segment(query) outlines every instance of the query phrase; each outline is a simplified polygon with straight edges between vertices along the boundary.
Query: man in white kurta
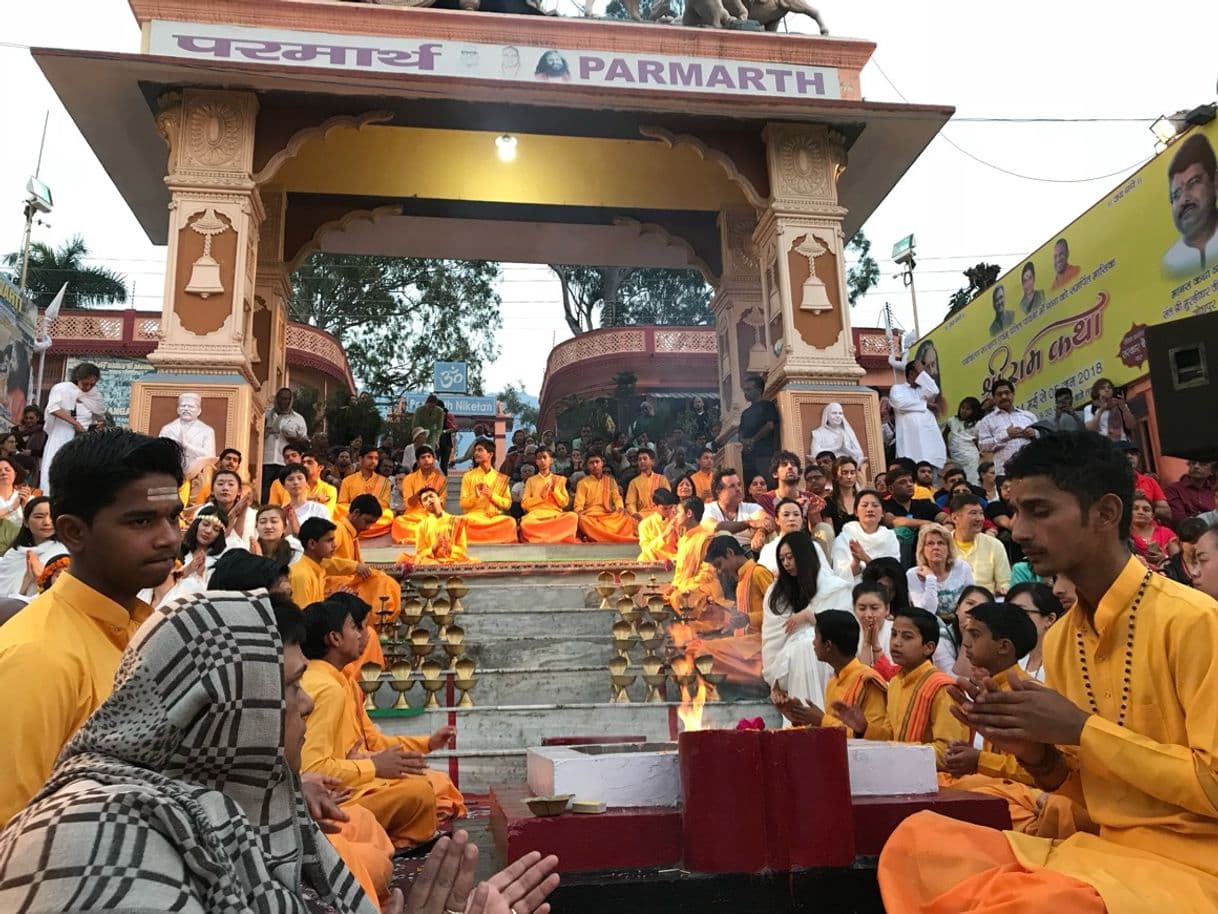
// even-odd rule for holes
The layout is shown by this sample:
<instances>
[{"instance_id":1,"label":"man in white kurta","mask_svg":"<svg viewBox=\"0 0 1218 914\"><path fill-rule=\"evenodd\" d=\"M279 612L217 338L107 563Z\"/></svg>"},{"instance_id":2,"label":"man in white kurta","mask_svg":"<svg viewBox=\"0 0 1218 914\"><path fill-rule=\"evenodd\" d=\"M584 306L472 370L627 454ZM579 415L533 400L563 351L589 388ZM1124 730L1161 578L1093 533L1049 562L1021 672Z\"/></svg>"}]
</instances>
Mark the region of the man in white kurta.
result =
<instances>
[{"instance_id":1,"label":"man in white kurta","mask_svg":"<svg viewBox=\"0 0 1218 914\"><path fill-rule=\"evenodd\" d=\"M889 400L894 413L897 455L918 462L924 461L940 469L946 461L946 448L944 438L930 406L941 392L934 380L918 361L911 361L905 367L906 383L893 385L889 393Z\"/></svg>"},{"instance_id":2,"label":"man in white kurta","mask_svg":"<svg viewBox=\"0 0 1218 914\"><path fill-rule=\"evenodd\" d=\"M77 433L86 431L93 418L92 412L84 423L77 416L78 402L95 387L99 379L99 373L96 367L83 362L73 372L73 379L56 384L50 389L45 410L45 430L47 438L42 458L40 488L44 494L50 495L50 469L57 451L73 439Z\"/></svg>"}]
</instances>

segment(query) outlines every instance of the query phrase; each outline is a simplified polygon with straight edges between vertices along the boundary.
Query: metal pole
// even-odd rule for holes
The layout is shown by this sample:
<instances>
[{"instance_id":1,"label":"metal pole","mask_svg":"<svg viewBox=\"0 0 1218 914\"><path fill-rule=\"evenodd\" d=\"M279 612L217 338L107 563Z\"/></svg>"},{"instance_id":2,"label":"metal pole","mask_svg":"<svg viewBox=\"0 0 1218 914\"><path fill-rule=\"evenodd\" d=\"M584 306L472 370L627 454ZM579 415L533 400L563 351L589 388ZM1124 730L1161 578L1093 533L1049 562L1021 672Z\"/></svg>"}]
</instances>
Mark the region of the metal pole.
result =
<instances>
[{"instance_id":1,"label":"metal pole","mask_svg":"<svg viewBox=\"0 0 1218 914\"><path fill-rule=\"evenodd\" d=\"M915 337L921 340L920 326L913 270L907 268L908 284L910 289L912 302Z\"/></svg>"}]
</instances>

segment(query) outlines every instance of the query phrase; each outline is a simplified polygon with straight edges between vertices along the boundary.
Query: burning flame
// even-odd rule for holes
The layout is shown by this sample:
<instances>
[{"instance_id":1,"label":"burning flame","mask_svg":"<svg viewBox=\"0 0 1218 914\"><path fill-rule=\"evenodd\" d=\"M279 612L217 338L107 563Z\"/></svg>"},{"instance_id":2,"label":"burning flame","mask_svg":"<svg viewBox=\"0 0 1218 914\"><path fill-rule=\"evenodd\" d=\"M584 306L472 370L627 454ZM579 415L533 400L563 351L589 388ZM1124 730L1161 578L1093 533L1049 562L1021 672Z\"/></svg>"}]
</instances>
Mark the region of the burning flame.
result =
<instances>
[{"instance_id":1,"label":"burning flame","mask_svg":"<svg viewBox=\"0 0 1218 914\"><path fill-rule=\"evenodd\" d=\"M679 622L672 622L668 628L668 632L672 639L674 646L678 648L683 647L694 638L694 632L691 626L687 624Z\"/></svg>"},{"instance_id":2,"label":"burning flame","mask_svg":"<svg viewBox=\"0 0 1218 914\"><path fill-rule=\"evenodd\" d=\"M682 701L677 711L678 717L683 724L684 732L695 732L703 729L703 712L706 699L706 684L699 676L696 692L691 700L687 689L682 687Z\"/></svg>"}]
</instances>

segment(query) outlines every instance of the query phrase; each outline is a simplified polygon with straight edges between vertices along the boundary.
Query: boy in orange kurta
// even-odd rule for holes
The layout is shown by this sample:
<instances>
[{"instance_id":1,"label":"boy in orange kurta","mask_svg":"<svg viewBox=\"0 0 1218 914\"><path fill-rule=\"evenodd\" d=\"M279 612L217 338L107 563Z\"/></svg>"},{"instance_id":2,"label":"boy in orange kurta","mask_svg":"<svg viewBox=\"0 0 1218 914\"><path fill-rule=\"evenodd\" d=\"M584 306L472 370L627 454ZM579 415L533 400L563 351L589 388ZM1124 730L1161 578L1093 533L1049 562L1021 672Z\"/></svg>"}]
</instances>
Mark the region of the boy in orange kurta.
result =
<instances>
[{"instance_id":1,"label":"boy in orange kurta","mask_svg":"<svg viewBox=\"0 0 1218 914\"><path fill-rule=\"evenodd\" d=\"M351 793L345 804L357 804L373 813L396 847L411 847L433 836L438 820L465 815L464 799L445 774L427 768L425 754L451 744L455 731L446 725L428 737L386 737L368 718L361 689L341 671L363 652L368 634L359 609L326 601L305 608L307 636L303 647L310 664L300 682L315 705L306 722L305 743L302 754L302 770L336 777Z\"/></svg>"},{"instance_id":2,"label":"boy in orange kurta","mask_svg":"<svg viewBox=\"0 0 1218 914\"><path fill-rule=\"evenodd\" d=\"M732 604L725 598L718 576L705 559L708 545L715 534L702 524L704 503L694 496L677 506L678 523L681 531L671 584L664 596L674 609L686 608L695 612L698 617L689 625L694 633L721 630L727 619L726 608Z\"/></svg>"},{"instance_id":3,"label":"boy in orange kurta","mask_svg":"<svg viewBox=\"0 0 1218 914\"><path fill-rule=\"evenodd\" d=\"M362 538L372 538L388 532L394 519L389 507L390 481L376 471L381 458L378 448L366 448L360 453L359 469L343 478L338 491L336 508L333 517L336 521L343 517L356 497L366 494L376 498L380 506L380 511L374 521L363 528L358 535Z\"/></svg>"},{"instance_id":4,"label":"boy in orange kurta","mask_svg":"<svg viewBox=\"0 0 1218 914\"><path fill-rule=\"evenodd\" d=\"M658 488L653 497L657 512L643 519L639 526L640 562L666 562L675 561L678 546L679 526L675 518L677 503L677 498L669 489Z\"/></svg>"},{"instance_id":5,"label":"boy in orange kurta","mask_svg":"<svg viewBox=\"0 0 1218 914\"><path fill-rule=\"evenodd\" d=\"M526 513L520 523L521 536L525 542L556 543L577 543L578 516L565 510L570 502L565 477L551 473L553 455L548 447L539 447L535 454L537 473L525 482L521 505Z\"/></svg>"},{"instance_id":6,"label":"boy in orange kurta","mask_svg":"<svg viewBox=\"0 0 1218 914\"><path fill-rule=\"evenodd\" d=\"M416 529L415 553L413 557L406 553L399 556L398 562L412 561L416 564L460 564L480 561L468 556L464 517L455 517L444 512L440 495L432 489L425 489L418 495L426 513Z\"/></svg>"},{"instance_id":7,"label":"boy in orange kurta","mask_svg":"<svg viewBox=\"0 0 1218 914\"><path fill-rule=\"evenodd\" d=\"M671 489L670 484L664 474L653 472L655 454L649 447L639 448L638 455L639 475L630 481L625 500L626 511L638 522L656 512L657 508L653 499L654 493L659 489Z\"/></svg>"},{"instance_id":8,"label":"boy in orange kurta","mask_svg":"<svg viewBox=\"0 0 1218 914\"><path fill-rule=\"evenodd\" d=\"M618 483L605 469L603 455L594 451L586 458L585 467L587 474L577 485L575 498L574 511L578 518L579 533L587 540L600 543L633 542L637 539L637 523L624 510L624 504Z\"/></svg>"},{"instance_id":9,"label":"boy in orange kurta","mask_svg":"<svg viewBox=\"0 0 1218 914\"><path fill-rule=\"evenodd\" d=\"M415 545L418 527L429 514L421 502L421 494L426 488L438 494L442 507L447 499L447 478L436 466L436 459L433 449L427 445L421 445L416 448L416 469L404 477L401 482L404 509L403 513L394 519L391 530L392 537L395 542L408 545Z\"/></svg>"},{"instance_id":10,"label":"boy in orange kurta","mask_svg":"<svg viewBox=\"0 0 1218 914\"><path fill-rule=\"evenodd\" d=\"M347 578L336 576L327 578L327 595L341 589L352 592L370 607L368 643L364 653L347 672L356 679L363 663L372 662L384 668L385 662L379 639L379 626L397 620L401 605L401 585L385 572L371 568L364 563L359 538L363 531L377 522L380 516L379 504L372 495L361 494L353 501L347 516L339 519L335 526L335 548L328 567L336 571L343 563L354 562L358 571ZM389 611L388 617L381 614L381 609Z\"/></svg>"},{"instance_id":11,"label":"boy in orange kurta","mask_svg":"<svg viewBox=\"0 0 1218 914\"><path fill-rule=\"evenodd\" d=\"M712 539L706 553L706 560L719 576L737 579L736 610L725 626L726 636L702 640L698 650L715 657L717 671L727 674L728 680L737 683L754 683L762 679L761 629L764 616L764 597L773 581L773 573L746 556L743 546L732 536L717 536Z\"/></svg>"},{"instance_id":12,"label":"boy in orange kurta","mask_svg":"<svg viewBox=\"0 0 1218 914\"><path fill-rule=\"evenodd\" d=\"M512 501L508 477L493 468L494 443L487 438L475 443L473 453L475 466L465 473L462 479L460 502L466 526L466 536L470 542L494 544L513 543L517 541L517 525L514 518L504 513L511 507Z\"/></svg>"}]
</instances>

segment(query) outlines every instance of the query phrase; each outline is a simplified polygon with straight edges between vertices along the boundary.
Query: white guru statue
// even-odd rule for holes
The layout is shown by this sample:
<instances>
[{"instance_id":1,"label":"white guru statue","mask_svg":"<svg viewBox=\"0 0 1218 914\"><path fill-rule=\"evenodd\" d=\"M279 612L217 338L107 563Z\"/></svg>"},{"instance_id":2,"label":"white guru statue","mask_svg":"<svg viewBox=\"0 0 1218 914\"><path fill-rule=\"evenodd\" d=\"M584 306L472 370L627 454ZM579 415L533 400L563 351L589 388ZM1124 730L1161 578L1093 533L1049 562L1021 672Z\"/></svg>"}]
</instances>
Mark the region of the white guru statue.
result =
<instances>
[{"instance_id":1,"label":"white guru statue","mask_svg":"<svg viewBox=\"0 0 1218 914\"><path fill-rule=\"evenodd\" d=\"M184 468L188 468L203 458L215 459L216 453L215 429L199 419L202 407L200 394L187 392L179 396L177 406L178 418L164 426L159 432L159 436L169 438L179 443L183 451Z\"/></svg>"},{"instance_id":2,"label":"white guru statue","mask_svg":"<svg viewBox=\"0 0 1218 914\"><path fill-rule=\"evenodd\" d=\"M866 457L855 433L845 416L843 408L839 403L831 402L824 407L820 426L812 430L810 444L810 457L814 460L817 454L826 451L832 452L839 457L852 457L860 467Z\"/></svg>"}]
</instances>

